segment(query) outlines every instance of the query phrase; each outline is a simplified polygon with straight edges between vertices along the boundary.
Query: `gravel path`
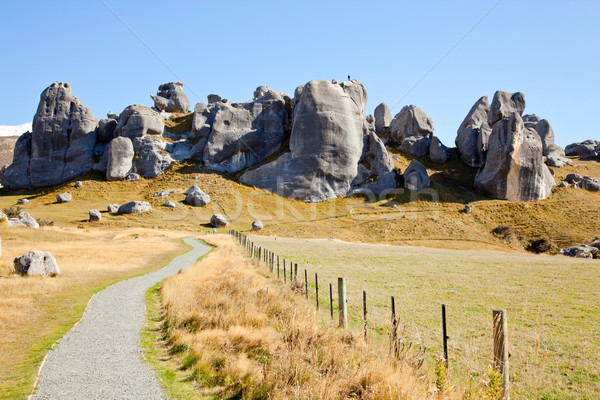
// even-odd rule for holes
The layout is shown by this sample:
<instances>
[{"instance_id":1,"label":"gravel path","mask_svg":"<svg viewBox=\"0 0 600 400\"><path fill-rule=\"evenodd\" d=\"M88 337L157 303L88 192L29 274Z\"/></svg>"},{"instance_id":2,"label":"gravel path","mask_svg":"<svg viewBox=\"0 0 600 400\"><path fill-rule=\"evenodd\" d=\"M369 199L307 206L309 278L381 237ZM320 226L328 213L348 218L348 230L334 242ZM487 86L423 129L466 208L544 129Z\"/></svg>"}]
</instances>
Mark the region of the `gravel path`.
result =
<instances>
[{"instance_id":1,"label":"gravel path","mask_svg":"<svg viewBox=\"0 0 600 400\"><path fill-rule=\"evenodd\" d=\"M197 259L208 252L211 248L191 238L187 238L183 241L194 249L172 260L169 265L155 272L118 283L109 287L93 296L81 320L60 340L54 350L50 351L41 369L38 387L33 399L166 399L154 373L142 360L139 345L139 333L143 325L145 317L144 295L147 289L170 276L193 265Z\"/></svg>"}]
</instances>

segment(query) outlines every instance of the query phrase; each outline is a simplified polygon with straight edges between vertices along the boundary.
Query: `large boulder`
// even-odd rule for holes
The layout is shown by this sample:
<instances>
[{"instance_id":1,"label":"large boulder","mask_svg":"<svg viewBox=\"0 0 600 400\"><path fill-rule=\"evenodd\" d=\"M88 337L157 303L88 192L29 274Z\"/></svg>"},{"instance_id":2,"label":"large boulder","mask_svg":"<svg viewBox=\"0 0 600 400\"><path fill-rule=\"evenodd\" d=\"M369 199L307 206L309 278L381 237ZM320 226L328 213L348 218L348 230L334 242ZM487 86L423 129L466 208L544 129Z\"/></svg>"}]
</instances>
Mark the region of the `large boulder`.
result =
<instances>
[{"instance_id":1,"label":"large boulder","mask_svg":"<svg viewBox=\"0 0 600 400\"><path fill-rule=\"evenodd\" d=\"M13 154L13 161L6 169L1 183L7 188L11 190L18 189L22 189L30 187L29 172L31 148L31 144L32 132L26 132L19 137L16 142Z\"/></svg>"},{"instance_id":2,"label":"large boulder","mask_svg":"<svg viewBox=\"0 0 600 400\"><path fill-rule=\"evenodd\" d=\"M245 103L218 103L210 132L203 153L203 160L207 168L224 172L236 172L255 164L279 149L283 141L288 119L288 115L282 100L268 100L263 97L258 100Z\"/></svg>"},{"instance_id":3,"label":"large boulder","mask_svg":"<svg viewBox=\"0 0 600 400\"><path fill-rule=\"evenodd\" d=\"M135 154L132 141L126 137L117 137L110 142L105 152L105 156L107 160L106 173L106 178L108 181L123 180L132 169L133 159Z\"/></svg>"},{"instance_id":4,"label":"large boulder","mask_svg":"<svg viewBox=\"0 0 600 400\"><path fill-rule=\"evenodd\" d=\"M185 201L186 203L195 207L202 207L209 204L211 200L210 196L200 189L198 186L194 185L185 192L186 196Z\"/></svg>"},{"instance_id":5,"label":"large boulder","mask_svg":"<svg viewBox=\"0 0 600 400\"><path fill-rule=\"evenodd\" d=\"M117 211L118 214L127 214L147 212L152 209L150 203L143 201L131 201L120 206Z\"/></svg>"},{"instance_id":6,"label":"large boulder","mask_svg":"<svg viewBox=\"0 0 600 400\"><path fill-rule=\"evenodd\" d=\"M34 250L26 253L22 256L14 259L14 268L16 273L23 275L31 275L51 276L60 275L60 270L55 258L50 252Z\"/></svg>"},{"instance_id":7,"label":"large boulder","mask_svg":"<svg viewBox=\"0 0 600 400\"><path fill-rule=\"evenodd\" d=\"M118 124L115 130L115 135L120 136L127 137L131 139L142 137L149 135L162 135L164 128L164 121L159 113L144 105L132 105L128 107L120 114Z\"/></svg>"},{"instance_id":8,"label":"large boulder","mask_svg":"<svg viewBox=\"0 0 600 400\"><path fill-rule=\"evenodd\" d=\"M569 159L564 157L565 153L563 148L554 143L555 137L554 132L548 121L545 119L541 119L534 115L539 120L535 124L535 129L542 141L543 149L543 154L546 158L546 164L551 167L556 167L560 168L567 164L570 165L573 163ZM525 124L526 127L533 125L530 121L529 125ZM530 120L532 119L530 115Z\"/></svg>"},{"instance_id":9,"label":"large boulder","mask_svg":"<svg viewBox=\"0 0 600 400\"><path fill-rule=\"evenodd\" d=\"M483 96L474 104L458 129L455 142L462 160L471 167L480 168L485 164L489 136L491 132L491 128L488 124L488 115L490 108L487 96Z\"/></svg>"},{"instance_id":10,"label":"large boulder","mask_svg":"<svg viewBox=\"0 0 600 400\"><path fill-rule=\"evenodd\" d=\"M35 229L39 229L39 225L35 219L31 215L24 211L22 211L17 218L9 218L6 225L13 227L20 226L24 226Z\"/></svg>"},{"instance_id":11,"label":"large boulder","mask_svg":"<svg viewBox=\"0 0 600 400\"><path fill-rule=\"evenodd\" d=\"M91 222L96 221L100 221L101 219L101 215L100 211L94 209L89 211L89 221Z\"/></svg>"},{"instance_id":12,"label":"large boulder","mask_svg":"<svg viewBox=\"0 0 600 400\"><path fill-rule=\"evenodd\" d=\"M541 139L534 129L525 127L519 112L513 112L510 119L502 119L494 124L489 140L489 147L485 167L479 171L475 178L475 188L480 192L491 197L516 201L535 201L547 198L550 194L555 182L548 168L544 163L543 154L543 147Z\"/></svg>"},{"instance_id":13,"label":"large boulder","mask_svg":"<svg viewBox=\"0 0 600 400\"><path fill-rule=\"evenodd\" d=\"M115 132L117 125L117 120L105 118L100 120L98 124L97 137L98 142L109 143L115 136Z\"/></svg>"},{"instance_id":14,"label":"large boulder","mask_svg":"<svg viewBox=\"0 0 600 400\"><path fill-rule=\"evenodd\" d=\"M223 215L219 214L214 214L211 218L210 223L214 228L224 227L228 226L228 223L226 219Z\"/></svg>"},{"instance_id":15,"label":"large boulder","mask_svg":"<svg viewBox=\"0 0 600 400\"><path fill-rule=\"evenodd\" d=\"M590 159L596 157L598 153L597 149L600 144L600 142L593 140L586 140L583 142L579 142L568 145L565 149L565 154L568 156L577 156L583 159ZM16 157L16 150L15 155Z\"/></svg>"},{"instance_id":16,"label":"large boulder","mask_svg":"<svg viewBox=\"0 0 600 400\"><path fill-rule=\"evenodd\" d=\"M413 159L403 174L404 182L404 188L415 191L428 187L430 183L426 168L423 164L418 161Z\"/></svg>"},{"instance_id":17,"label":"large boulder","mask_svg":"<svg viewBox=\"0 0 600 400\"><path fill-rule=\"evenodd\" d=\"M257 231L259 231L263 229L263 224L261 220L254 220L252 224L252 230Z\"/></svg>"},{"instance_id":18,"label":"large boulder","mask_svg":"<svg viewBox=\"0 0 600 400\"><path fill-rule=\"evenodd\" d=\"M435 163L440 164L444 164L448 161L448 156L447 147L440 141L438 137L434 136L432 139L429 150L429 156L431 160Z\"/></svg>"},{"instance_id":19,"label":"large boulder","mask_svg":"<svg viewBox=\"0 0 600 400\"><path fill-rule=\"evenodd\" d=\"M335 198L347 194L357 173L358 163L362 153L363 143L364 111L367 99L367 93L363 85L356 80L337 84L322 80L314 80L304 85L294 108L294 121L290 139L290 151L272 162L243 174L240 179L245 184L266 189L286 197L298 199L307 202L318 202Z\"/></svg>"},{"instance_id":20,"label":"large boulder","mask_svg":"<svg viewBox=\"0 0 600 400\"><path fill-rule=\"evenodd\" d=\"M156 138L148 137L143 138L137 138L133 140L134 149L137 149L138 158L134 161L135 171L140 175L146 178L154 178L160 175L169 169L174 161L174 160L166 150L166 143Z\"/></svg>"},{"instance_id":21,"label":"large boulder","mask_svg":"<svg viewBox=\"0 0 600 400\"><path fill-rule=\"evenodd\" d=\"M378 195L387 190L396 189L396 175L394 161L387 151L383 142L373 130L364 138L363 153L359 162L357 175L351 184L354 189L350 193L373 193Z\"/></svg>"},{"instance_id":22,"label":"large boulder","mask_svg":"<svg viewBox=\"0 0 600 400\"><path fill-rule=\"evenodd\" d=\"M511 118L512 114L515 113L520 116L522 115L526 105L525 101L524 94L520 92L512 93L501 91L496 91L488 115L488 122L489 126L493 126L498 121Z\"/></svg>"},{"instance_id":23,"label":"large boulder","mask_svg":"<svg viewBox=\"0 0 600 400\"><path fill-rule=\"evenodd\" d=\"M12 189L42 188L61 184L89 171L92 166L98 121L87 107L83 106L78 98L71 94L70 84L57 82L42 91L38 108L33 120L32 133L16 143L19 148L15 148L14 166L9 167L4 179L6 187Z\"/></svg>"},{"instance_id":24,"label":"large boulder","mask_svg":"<svg viewBox=\"0 0 600 400\"><path fill-rule=\"evenodd\" d=\"M170 82L160 85L158 90L157 95L151 95L152 100L153 98L155 108L160 111L165 111L171 113L187 113L190 106L189 100L183 90L183 82Z\"/></svg>"},{"instance_id":25,"label":"large boulder","mask_svg":"<svg viewBox=\"0 0 600 400\"><path fill-rule=\"evenodd\" d=\"M375 124L376 132L379 134L383 133L389 130L392 121L392 117L389 109L386 103L382 102L376 107L374 112Z\"/></svg>"},{"instance_id":26,"label":"large boulder","mask_svg":"<svg viewBox=\"0 0 600 400\"><path fill-rule=\"evenodd\" d=\"M391 139L400 151L419 157L424 156L428 154L434 130L433 125L433 120L429 117L419 108L413 105L403 107L391 122Z\"/></svg>"}]
</instances>

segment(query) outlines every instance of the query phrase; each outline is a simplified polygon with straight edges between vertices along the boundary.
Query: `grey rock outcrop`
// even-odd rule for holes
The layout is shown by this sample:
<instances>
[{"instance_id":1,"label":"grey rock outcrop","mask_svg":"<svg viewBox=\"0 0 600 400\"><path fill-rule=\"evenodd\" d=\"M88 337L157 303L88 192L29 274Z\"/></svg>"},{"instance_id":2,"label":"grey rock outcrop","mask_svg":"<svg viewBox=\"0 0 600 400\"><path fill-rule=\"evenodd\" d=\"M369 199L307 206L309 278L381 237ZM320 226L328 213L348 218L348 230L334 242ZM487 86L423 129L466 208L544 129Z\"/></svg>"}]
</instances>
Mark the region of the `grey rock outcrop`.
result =
<instances>
[{"instance_id":1,"label":"grey rock outcrop","mask_svg":"<svg viewBox=\"0 0 600 400\"><path fill-rule=\"evenodd\" d=\"M413 159L403 174L404 180L404 187L407 189L416 191L424 188L429 187L430 183L426 168L423 164L418 161Z\"/></svg>"},{"instance_id":2,"label":"grey rock outcrop","mask_svg":"<svg viewBox=\"0 0 600 400\"><path fill-rule=\"evenodd\" d=\"M211 218L210 223L214 228L224 227L228 226L228 223L224 216L220 214L214 214Z\"/></svg>"},{"instance_id":3,"label":"grey rock outcrop","mask_svg":"<svg viewBox=\"0 0 600 400\"><path fill-rule=\"evenodd\" d=\"M35 219L31 215L24 211L22 211L17 218L9 218L6 225L13 227L20 226L24 226L35 229L39 229L39 225Z\"/></svg>"},{"instance_id":4,"label":"grey rock outcrop","mask_svg":"<svg viewBox=\"0 0 600 400\"><path fill-rule=\"evenodd\" d=\"M172 208L176 208L176 204L174 202L170 201L166 201L164 204L165 207Z\"/></svg>"},{"instance_id":5,"label":"grey rock outcrop","mask_svg":"<svg viewBox=\"0 0 600 400\"><path fill-rule=\"evenodd\" d=\"M213 103L217 103L222 101L222 97L216 94L210 94L207 96L207 100L209 104Z\"/></svg>"},{"instance_id":6,"label":"grey rock outcrop","mask_svg":"<svg viewBox=\"0 0 600 400\"><path fill-rule=\"evenodd\" d=\"M90 170L92 166L98 121L87 107L83 106L80 100L71 93L70 84L57 82L42 91L38 108L33 120L33 126L31 135L25 134L16 143L13 163L8 168L4 177L4 185L10 189L18 189L41 188L57 185L68 181Z\"/></svg>"},{"instance_id":7,"label":"grey rock outcrop","mask_svg":"<svg viewBox=\"0 0 600 400\"><path fill-rule=\"evenodd\" d=\"M117 137L110 142L103 157L106 157L107 166L106 167L106 180L111 181L122 180L128 175L132 168L133 160L135 154L132 141L126 137Z\"/></svg>"},{"instance_id":8,"label":"grey rock outcrop","mask_svg":"<svg viewBox=\"0 0 600 400\"><path fill-rule=\"evenodd\" d=\"M392 116L388 107L386 103L382 102L382 103L378 105L375 109L374 113L376 133L380 134L389 131L392 120Z\"/></svg>"},{"instance_id":9,"label":"grey rock outcrop","mask_svg":"<svg viewBox=\"0 0 600 400\"><path fill-rule=\"evenodd\" d=\"M520 92L512 93L501 91L496 91L488 115L488 122L489 126L493 126L498 121L511 118L512 114L515 113L519 115L519 118L522 115L526 105L525 101L524 94Z\"/></svg>"},{"instance_id":10,"label":"grey rock outcrop","mask_svg":"<svg viewBox=\"0 0 600 400\"><path fill-rule=\"evenodd\" d=\"M575 173L571 173L566 176L565 181L572 184L577 188L581 188L588 191L595 192L600 192L600 181L594 178L587 176L582 176Z\"/></svg>"},{"instance_id":11,"label":"grey rock outcrop","mask_svg":"<svg viewBox=\"0 0 600 400\"><path fill-rule=\"evenodd\" d=\"M164 128L164 123L160 114L149 107L142 105L132 105L128 107L120 114L118 124L115 130L115 135L120 136L127 137L131 139L142 137L149 135L162 135Z\"/></svg>"},{"instance_id":12,"label":"grey rock outcrop","mask_svg":"<svg viewBox=\"0 0 600 400\"><path fill-rule=\"evenodd\" d=\"M433 120L429 117L419 108L413 105L403 107L391 122L391 140L397 147L397 149L405 153L420 157L424 156L428 154L434 130L433 125Z\"/></svg>"},{"instance_id":13,"label":"grey rock outcrop","mask_svg":"<svg viewBox=\"0 0 600 400\"><path fill-rule=\"evenodd\" d=\"M211 200L210 196L200 189L198 186L194 185L188 189L185 193L186 195L185 202L190 205L196 207L202 207L209 204Z\"/></svg>"},{"instance_id":14,"label":"grey rock outcrop","mask_svg":"<svg viewBox=\"0 0 600 400\"><path fill-rule=\"evenodd\" d=\"M394 161L387 151L383 142L375 132L371 131L368 135L364 137L363 154L359 162L357 175L351 184L354 189L350 193L373 193L378 195L385 191L397 188L396 181L396 175Z\"/></svg>"},{"instance_id":15,"label":"grey rock outcrop","mask_svg":"<svg viewBox=\"0 0 600 400\"><path fill-rule=\"evenodd\" d=\"M252 230L257 231L259 231L263 229L263 224L261 220L254 220L252 224Z\"/></svg>"},{"instance_id":16,"label":"grey rock outcrop","mask_svg":"<svg viewBox=\"0 0 600 400\"><path fill-rule=\"evenodd\" d=\"M134 162L135 170L138 174L146 178L154 178L160 175L169 169L174 161L168 152L165 151L166 143L156 138L148 137L134 139L134 148L137 149L138 157Z\"/></svg>"},{"instance_id":17,"label":"grey rock outcrop","mask_svg":"<svg viewBox=\"0 0 600 400\"><path fill-rule=\"evenodd\" d=\"M189 101L183 89L183 82L170 82L160 85L158 90L157 95L151 95L152 100L154 101L154 105L157 110L172 113L187 113L189 109L190 105Z\"/></svg>"},{"instance_id":18,"label":"grey rock outcrop","mask_svg":"<svg viewBox=\"0 0 600 400\"><path fill-rule=\"evenodd\" d=\"M74 185L75 188L79 188L83 186L83 182L81 181L76 181Z\"/></svg>"},{"instance_id":19,"label":"grey rock outcrop","mask_svg":"<svg viewBox=\"0 0 600 400\"><path fill-rule=\"evenodd\" d=\"M262 99L246 103L221 103L216 106L216 111L211 128L203 153L203 160L207 168L223 172L237 172L257 163L280 148L283 141L288 119L288 114L284 107L284 102L280 100L266 100Z\"/></svg>"},{"instance_id":20,"label":"grey rock outcrop","mask_svg":"<svg viewBox=\"0 0 600 400\"><path fill-rule=\"evenodd\" d=\"M480 192L491 197L516 201L535 201L547 198L550 194L555 182L548 168L543 161L543 147L541 139L535 130L531 128L526 128L520 116L521 112L513 112L510 119L502 119L494 124L489 140L489 148L485 165L483 169L479 171L475 178L475 188Z\"/></svg>"},{"instance_id":21,"label":"grey rock outcrop","mask_svg":"<svg viewBox=\"0 0 600 400\"><path fill-rule=\"evenodd\" d=\"M66 203L71 201L72 199L72 195L69 193L63 193L58 195L57 194L56 201L59 203Z\"/></svg>"},{"instance_id":22,"label":"grey rock outcrop","mask_svg":"<svg viewBox=\"0 0 600 400\"><path fill-rule=\"evenodd\" d=\"M565 149L565 154L568 156L577 156L583 159L590 159L596 157L598 154L598 149L600 142L593 140L586 140L582 142L578 142L568 145ZM15 151L15 157L16 155L16 149Z\"/></svg>"},{"instance_id":23,"label":"grey rock outcrop","mask_svg":"<svg viewBox=\"0 0 600 400\"><path fill-rule=\"evenodd\" d=\"M491 129L487 122L490 109L487 96L483 96L474 104L458 129L455 142L461 158L466 164L472 167L479 168L485 164L488 147L488 142Z\"/></svg>"},{"instance_id":24,"label":"grey rock outcrop","mask_svg":"<svg viewBox=\"0 0 600 400\"><path fill-rule=\"evenodd\" d=\"M125 179L129 182L132 182L140 180L140 175L136 173L131 173L127 175Z\"/></svg>"},{"instance_id":25,"label":"grey rock outcrop","mask_svg":"<svg viewBox=\"0 0 600 400\"><path fill-rule=\"evenodd\" d=\"M367 93L363 85L357 81L352 81L335 84L321 79L309 82L296 92L298 99L294 109L294 121L290 139L290 152L280 156L277 160L245 173L240 177L241 183L266 189L288 198L293 198L308 202L318 202L335 198L347 194L358 171L358 162L362 154L363 143L364 111L367 99Z\"/></svg>"},{"instance_id":26,"label":"grey rock outcrop","mask_svg":"<svg viewBox=\"0 0 600 400\"><path fill-rule=\"evenodd\" d=\"M60 270L55 258L50 252L34 250L26 253L22 256L14 259L14 268L16 273L23 275L27 275L31 276L35 275L48 276L60 275Z\"/></svg>"},{"instance_id":27,"label":"grey rock outcrop","mask_svg":"<svg viewBox=\"0 0 600 400\"><path fill-rule=\"evenodd\" d=\"M119 205L117 204L109 204L107 207L107 211L110 213L117 213L119 208Z\"/></svg>"},{"instance_id":28,"label":"grey rock outcrop","mask_svg":"<svg viewBox=\"0 0 600 400\"><path fill-rule=\"evenodd\" d=\"M18 205L24 204L28 204L29 202L29 200L27 199L19 199L17 202Z\"/></svg>"},{"instance_id":29,"label":"grey rock outcrop","mask_svg":"<svg viewBox=\"0 0 600 400\"><path fill-rule=\"evenodd\" d=\"M101 119L98 124L97 137L98 142L109 143L115 136L115 132L117 125L117 120L111 119L105 118L107 119Z\"/></svg>"},{"instance_id":30,"label":"grey rock outcrop","mask_svg":"<svg viewBox=\"0 0 600 400\"><path fill-rule=\"evenodd\" d=\"M435 163L440 164L444 164L448 161L448 156L447 147L440 141L438 137L434 136L432 139L429 150L429 156L431 160Z\"/></svg>"},{"instance_id":31,"label":"grey rock outcrop","mask_svg":"<svg viewBox=\"0 0 600 400\"><path fill-rule=\"evenodd\" d=\"M120 214L127 214L147 212L152 209L150 203L143 201L132 201L119 206L117 213Z\"/></svg>"},{"instance_id":32,"label":"grey rock outcrop","mask_svg":"<svg viewBox=\"0 0 600 400\"><path fill-rule=\"evenodd\" d=\"M539 122L540 122L541 118L538 116L534 114L527 114L522 116L522 117L525 127L530 128L534 128L534 130Z\"/></svg>"},{"instance_id":33,"label":"grey rock outcrop","mask_svg":"<svg viewBox=\"0 0 600 400\"><path fill-rule=\"evenodd\" d=\"M94 209L89 211L89 221L91 222L96 221L100 221L101 219L101 215L100 211Z\"/></svg>"}]
</instances>

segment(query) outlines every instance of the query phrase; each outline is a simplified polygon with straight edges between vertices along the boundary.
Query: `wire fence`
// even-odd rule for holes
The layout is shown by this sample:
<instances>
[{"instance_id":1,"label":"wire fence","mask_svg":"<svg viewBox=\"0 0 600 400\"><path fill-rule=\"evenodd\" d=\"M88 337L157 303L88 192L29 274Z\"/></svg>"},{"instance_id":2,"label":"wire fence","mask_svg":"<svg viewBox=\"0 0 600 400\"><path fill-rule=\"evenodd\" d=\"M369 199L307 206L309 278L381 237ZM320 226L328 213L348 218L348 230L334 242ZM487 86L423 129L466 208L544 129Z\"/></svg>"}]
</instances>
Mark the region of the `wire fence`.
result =
<instances>
[{"instance_id":1,"label":"wire fence","mask_svg":"<svg viewBox=\"0 0 600 400\"><path fill-rule=\"evenodd\" d=\"M443 363L446 369L446 378L467 388L479 385L499 384L501 392L513 394L513 398L529 398L538 396L537 388L547 385L562 385L561 371L570 366L551 359L554 352L567 351L568 344L564 342L565 335L577 335L581 342L589 344L590 350L597 351L600 339L597 331L583 328L579 330L555 324L550 316L547 320L528 320L520 316L508 316L509 331L502 331L502 326L494 316L494 311L473 301L474 305L444 303L422 298L416 306L413 301L410 308L403 304L404 298L393 293L370 293L327 271L312 271L255 243L242 233L231 229L230 234L255 259L264 265L274 278L304 289L301 293L326 317L332 319L332 324L343 327L346 319L348 328L363 332L365 339L381 346L389 346L391 353L410 355L414 359L435 368L437 363ZM578 393L577 384L591 394L600 390L600 381L595 371L589 371L588 380L583 379L567 389ZM505 358L500 354L503 350L497 341L500 335L508 338ZM586 355L574 353L571 362L576 365L578 358ZM507 378L510 359L510 384ZM339 307L341 297L345 307ZM506 322L506 310L502 311Z\"/></svg>"}]
</instances>

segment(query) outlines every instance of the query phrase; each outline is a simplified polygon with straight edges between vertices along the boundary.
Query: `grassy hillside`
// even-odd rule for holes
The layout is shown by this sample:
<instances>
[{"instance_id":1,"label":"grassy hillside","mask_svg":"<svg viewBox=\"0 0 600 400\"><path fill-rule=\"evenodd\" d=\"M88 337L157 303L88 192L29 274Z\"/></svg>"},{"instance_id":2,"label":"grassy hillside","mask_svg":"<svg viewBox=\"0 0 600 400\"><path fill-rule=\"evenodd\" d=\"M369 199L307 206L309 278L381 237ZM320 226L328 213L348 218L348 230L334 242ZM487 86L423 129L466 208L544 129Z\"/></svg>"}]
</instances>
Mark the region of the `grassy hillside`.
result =
<instances>
[{"instance_id":1,"label":"grassy hillside","mask_svg":"<svg viewBox=\"0 0 600 400\"><path fill-rule=\"evenodd\" d=\"M248 230L254 219L261 219L265 226L264 235L315 238L333 237L348 241L415 245L440 248L521 249L538 237L548 237L560 247L591 240L600 232L596 218L600 209L600 194L572 188L555 188L549 199L531 203L515 203L483 197L475 192L472 183L476 171L462 163L454 152L450 162L442 167L424 159L420 160L427 166L432 183L430 188L415 193L400 188L384 199L363 197L343 198L316 204L309 204L282 198L264 190L251 188L236 182L233 176L208 170L191 162L174 165L172 169L158 178L133 182L106 182L99 173L93 172L83 177L84 187L76 188L70 183L57 188L31 193L4 193L0 198L0 207L13 206L19 198L26 197L31 202L21 207L35 216L62 226L87 226L87 212L93 208L105 211L108 203L121 203L132 200L145 200L152 203L153 211L145 215L121 216L104 213L102 222L92 225L95 229L139 226L167 229L199 230L207 229L211 214L223 213L237 230ZM212 197L213 201L208 207L196 208L184 205L182 192L192 185L198 185ZM597 160L587 161L574 160L578 166L556 169L557 179L571 172L600 178L600 164ZM494 236L490 231L500 224L509 225L515 230L517 240L507 242ZM72 192L74 201L67 204L56 204L55 195L66 191ZM400 154L394 154L397 166L403 170L410 162L410 158ZM166 197L152 197L155 192L173 189L174 193ZM167 199L177 203L177 208L171 209L162 206ZM462 213L465 204L469 204L474 211L470 214Z\"/></svg>"}]
</instances>

